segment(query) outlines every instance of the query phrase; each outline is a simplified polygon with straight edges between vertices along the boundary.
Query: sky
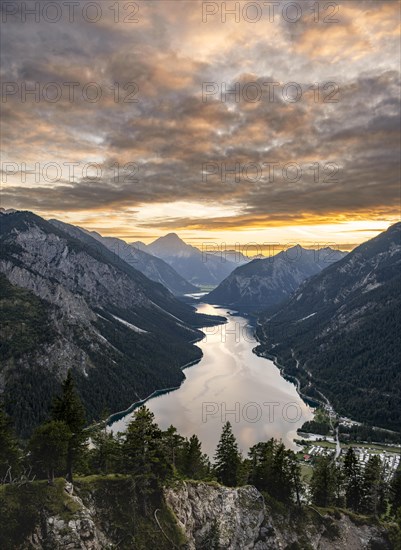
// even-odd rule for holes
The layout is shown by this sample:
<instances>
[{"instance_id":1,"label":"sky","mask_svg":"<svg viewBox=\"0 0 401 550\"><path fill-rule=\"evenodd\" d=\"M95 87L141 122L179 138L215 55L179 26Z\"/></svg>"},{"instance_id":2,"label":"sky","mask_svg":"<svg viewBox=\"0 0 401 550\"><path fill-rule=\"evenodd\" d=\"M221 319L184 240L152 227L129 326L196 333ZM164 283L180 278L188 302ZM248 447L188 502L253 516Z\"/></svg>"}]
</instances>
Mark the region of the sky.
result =
<instances>
[{"instance_id":1,"label":"sky","mask_svg":"<svg viewBox=\"0 0 401 550\"><path fill-rule=\"evenodd\" d=\"M46 218L56 218L129 241L149 241L173 231L192 244L216 243L219 247L251 244L256 250L272 243L331 244L347 250L400 220L400 3L395 0L320 2L305 0L294 2L225 2L205 2L195 0L93 1L2 2L1 65L2 94L1 111L1 207L31 210Z\"/></svg>"}]
</instances>

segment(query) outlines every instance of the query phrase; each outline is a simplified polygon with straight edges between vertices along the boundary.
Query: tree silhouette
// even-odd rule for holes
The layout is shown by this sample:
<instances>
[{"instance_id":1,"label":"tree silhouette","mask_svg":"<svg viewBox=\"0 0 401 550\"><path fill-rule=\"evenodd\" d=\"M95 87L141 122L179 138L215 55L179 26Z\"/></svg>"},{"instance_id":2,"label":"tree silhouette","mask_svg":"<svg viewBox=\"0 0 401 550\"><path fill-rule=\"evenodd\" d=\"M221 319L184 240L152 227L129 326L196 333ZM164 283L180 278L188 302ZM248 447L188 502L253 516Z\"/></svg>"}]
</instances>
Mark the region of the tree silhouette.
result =
<instances>
[{"instance_id":1,"label":"tree silhouette","mask_svg":"<svg viewBox=\"0 0 401 550\"><path fill-rule=\"evenodd\" d=\"M239 468L241 463L241 457L238 450L238 446L234 435L232 429L230 422L226 422L223 428L222 433L215 455L215 463L214 467L218 480L223 484L227 486L236 486L238 483Z\"/></svg>"},{"instance_id":2,"label":"tree silhouette","mask_svg":"<svg viewBox=\"0 0 401 550\"><path fill-rule=\"evenodd\" d=\"M74 463L78 457L83 451L83 447L87 437L83 429L85 425L85 409L76 391L73 377L71 369L69 369L65 380L62 386L62 391L60 396L56 398L53 407L53 420L65 422L71 432L71 436L68 443L66 464L67 476L67 480L73 482L73 467Z\"/></svg>"}]
</instances>

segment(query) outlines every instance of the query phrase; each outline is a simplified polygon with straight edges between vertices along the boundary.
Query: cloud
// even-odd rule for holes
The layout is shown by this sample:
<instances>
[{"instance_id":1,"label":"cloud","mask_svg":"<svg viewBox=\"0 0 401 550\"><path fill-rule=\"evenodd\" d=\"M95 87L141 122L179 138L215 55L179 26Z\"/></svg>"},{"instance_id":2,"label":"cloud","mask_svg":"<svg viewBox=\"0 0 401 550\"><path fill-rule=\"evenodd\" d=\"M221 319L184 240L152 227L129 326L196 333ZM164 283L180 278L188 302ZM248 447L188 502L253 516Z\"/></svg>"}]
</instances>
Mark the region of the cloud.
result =
<instances>
[{"instance_id":1,"label":"cloud","mask_svg":"<svg viewBox=\"0 0 401 550\"><path fill-rule=\"evenodd\" d=\"M70 23L65 19L56 24L14 21L2 30L2 80L17 85L18 91L1 103L3 161L18 164L14 175L3 176L3 206L37 210L42 213L119 211L122 227L133 208L138 212L152 204L167 205L182 201L201 204L217 204L232 208L233 216L198 215L196 208L179 218L175 214L140 222L143 227L242 229L266 224L325 223L329 220L396 217L399 200L399 54L396 31L399 24L395 2L340 2L340 24L314 24L312 12L295 25L280 19L272 25L266 19L256 24L214 21L202 23L200 2L185 2L181 11L171 2L140 3L141 15L138 25L114 24L111 12L97 24ZM201 174L206 163L220 168L240 165L241 177L224 182L219 174L205 179ZM302 168L302 176L296 183L282 176L283 165L291 162ZM63 173L57 182L43 176L46 163L59 163ZM54 83L64 91L58 103L43 98L48 83ZM239 101L222 101L223 82L231 90L238 82L241 90ZM303 92L299 102L288 100L286 84L296 81ZM24 102L20 93L24 84L40 86L38 103L30 94ZM96 103L83 93L87 84L94 82L103 94ZM242 92L248 84L262 91L259 101L248 101ZM202 101L202 83L214 82L219 93ZM88 177L82 168L88 163L97 163L102 170L99 178ZM326 103L330 90L323 86L330 81L338 85L337 103ZM266 163L279 162L275 180L270 182ZM65 163L78 162L75 179L69 178ZM257 181L248 176L247 167L264 168ZM341 168L337 181L330 179L329 162ZM65 82L79 82L72 102ZM277 83L275 99L271 102L267 83ZM137 170L134 182L126 163L136 163ZM29 172L36 163L40 166L38 181ZM312 169L318 163L319 178Z\"/></svg>"}]
</instances>

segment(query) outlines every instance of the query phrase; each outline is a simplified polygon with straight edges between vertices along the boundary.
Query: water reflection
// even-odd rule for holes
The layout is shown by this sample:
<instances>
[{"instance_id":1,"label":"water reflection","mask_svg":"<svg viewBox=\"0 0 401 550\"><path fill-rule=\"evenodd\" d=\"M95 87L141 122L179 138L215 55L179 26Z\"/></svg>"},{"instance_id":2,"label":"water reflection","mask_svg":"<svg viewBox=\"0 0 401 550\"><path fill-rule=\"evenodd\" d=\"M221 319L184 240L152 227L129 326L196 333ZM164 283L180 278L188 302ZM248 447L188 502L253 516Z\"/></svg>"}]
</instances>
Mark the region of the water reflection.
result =
<instances>
[{"instance_id":1,"label":"water reflection","mask_svg":"<svg viewBox=\"0 0 401 550\"><path fill-rule=\"evenodd\" d=\"M205 339L197 344L203 350L203 358L199 363L185 370L186 379L179 389L150 399L145 405L154 413L158 425L164 430L172 423L181 434L188 437L195 433L200 438L205 452L213 456L223 425L227 419L231 422L240 447L245 455L252 444L274 437L283 441L288 448L297 448L293 440L296 435L296 430L306 421L313 417L312 410L299 396L294 385L283 378L278 368L269 360L256 356L252 351L256 343L246 318L231 314L224 309L203 304L198 307L199 313L219 314L228 317L228 324L205 329ZM112 425L112 430L123 431L131 417L131 413Z\"/></svg>"}]
</instances>

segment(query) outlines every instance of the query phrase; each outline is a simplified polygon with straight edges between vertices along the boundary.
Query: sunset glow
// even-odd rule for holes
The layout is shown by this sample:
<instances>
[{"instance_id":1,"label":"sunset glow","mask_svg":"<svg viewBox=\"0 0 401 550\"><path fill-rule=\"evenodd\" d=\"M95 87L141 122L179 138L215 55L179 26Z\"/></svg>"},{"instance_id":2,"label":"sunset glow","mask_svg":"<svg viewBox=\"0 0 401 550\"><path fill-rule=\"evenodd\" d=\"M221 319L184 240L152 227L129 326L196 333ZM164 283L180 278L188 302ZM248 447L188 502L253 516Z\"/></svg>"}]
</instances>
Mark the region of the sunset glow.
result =
<instances>
[{"instance_id":1,"label":"sunset glow","mask_svg":"<svg viewBox=\"0 0 401 550\"><path fill-rule=\"evenodd\" d=\"M3 90L2 117L2 207L31 210L47 218L56 217L106 235L147 242L173 231L192 244L205 242L240 243L299 242L306 245L326 241L349 249L400 219L399 129L400 3L392 1L339 1L337 14L328 13L325 2L302 2L302 15L298 19L284 1L277 4L275 15L267 13L263 2L251 2L246 13L243 2L227 2L238 14L222 16L222 2L176 1L138 2L137 22L124 21L128 14L123 1L118 19L111 2L104 2L100 20L89 23L78 10L72 23L67 11L56 24L27 14L25 23L20 11L5 14L2 71Z\"/></svg>"}]
</instances>

